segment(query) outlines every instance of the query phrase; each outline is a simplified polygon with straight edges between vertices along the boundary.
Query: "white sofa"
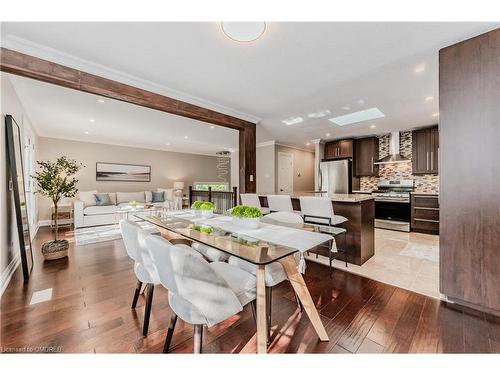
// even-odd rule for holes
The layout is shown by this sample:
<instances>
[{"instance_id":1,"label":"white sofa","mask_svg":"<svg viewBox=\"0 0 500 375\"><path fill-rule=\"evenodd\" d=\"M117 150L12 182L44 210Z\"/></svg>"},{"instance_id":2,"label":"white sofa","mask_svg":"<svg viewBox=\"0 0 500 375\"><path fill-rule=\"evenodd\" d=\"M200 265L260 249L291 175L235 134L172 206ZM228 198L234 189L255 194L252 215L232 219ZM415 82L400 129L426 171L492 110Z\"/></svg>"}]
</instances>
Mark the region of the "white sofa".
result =
<instances>
[{"instance_id":1,"label":"white sofa","mask_svg":"<svg viewBox=\"0 0 500 375\"><path fill-rule=\"evenodd\" d=\"M158 207L164 206L167 209L179 209L179 199L174 196L173 189L164 189L160 188L156 191L164 191L165 202L159 202L151 203L152 197L151 191L131 192L112 192L106 194L109 194L112 205L102 206L97 206L94 194L99 193L96 191L79 192L78 200L74 200L74 227L78 228L113 224L118 223L122 216L117 212L119 207L129 206L131 201L136 201L138 205L149 204Z\"/></svg>"}]
</instances>

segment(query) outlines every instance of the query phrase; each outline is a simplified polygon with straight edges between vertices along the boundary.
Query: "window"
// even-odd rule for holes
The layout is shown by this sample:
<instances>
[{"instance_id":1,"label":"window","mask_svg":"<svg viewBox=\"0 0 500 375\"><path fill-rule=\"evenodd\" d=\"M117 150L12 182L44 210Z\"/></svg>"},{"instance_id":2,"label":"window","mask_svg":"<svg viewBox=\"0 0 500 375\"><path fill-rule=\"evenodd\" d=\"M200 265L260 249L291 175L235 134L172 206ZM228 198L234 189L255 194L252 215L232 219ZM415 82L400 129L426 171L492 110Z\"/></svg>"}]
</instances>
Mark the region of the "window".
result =
<instances>
[{"instance_id":1,"label":"window","mask_svg":"<svg viewBox=\"0 0 500 375\"><path fill-rule=\"evenodd\" d=\"M226 182L195 182L193 188L195 190L208 191L209 187L210 187L212 191L228 191L229 189L229 184Z\"/></svg>"}]
</instances>

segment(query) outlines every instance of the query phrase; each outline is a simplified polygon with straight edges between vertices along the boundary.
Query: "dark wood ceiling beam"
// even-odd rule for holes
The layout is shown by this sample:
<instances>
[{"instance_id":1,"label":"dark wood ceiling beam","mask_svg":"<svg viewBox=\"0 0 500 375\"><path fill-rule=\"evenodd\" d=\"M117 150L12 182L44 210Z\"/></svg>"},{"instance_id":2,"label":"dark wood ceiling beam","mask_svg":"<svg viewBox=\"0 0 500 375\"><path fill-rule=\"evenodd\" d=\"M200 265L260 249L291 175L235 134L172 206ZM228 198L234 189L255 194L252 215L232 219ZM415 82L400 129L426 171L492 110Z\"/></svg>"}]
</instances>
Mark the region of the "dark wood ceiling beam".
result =
<instances>
[{"instance_id":1,"label":"dark wood ceiling beam","mask_svg":"<svg viewBox=\"0 0 500 375\"><path fill-rule=\"evenodd\" d=\"M254 125L254 123L212 110L165 96L149 91L88 73L52 62L1 47L1 71L31 78L69 88L77 89L86 92L154 109L189 118L238 130Z\"/></svg>"}]
</instances>

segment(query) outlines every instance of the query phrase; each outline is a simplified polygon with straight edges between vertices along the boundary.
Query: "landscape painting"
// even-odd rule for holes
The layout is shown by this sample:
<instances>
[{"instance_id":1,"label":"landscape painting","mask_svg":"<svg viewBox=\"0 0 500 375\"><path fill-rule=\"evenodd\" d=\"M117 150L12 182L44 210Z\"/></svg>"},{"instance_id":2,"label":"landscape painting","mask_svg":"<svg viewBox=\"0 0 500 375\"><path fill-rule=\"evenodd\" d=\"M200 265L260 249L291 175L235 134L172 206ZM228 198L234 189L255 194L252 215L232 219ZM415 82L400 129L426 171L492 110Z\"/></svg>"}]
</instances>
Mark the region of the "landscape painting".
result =
<instances>
[{"instance_id":1,"label":"landscape painting","mask_svg":"<svg viewBox=\"0 0 500 375\"><path fill-rule=\"evenodd\" d=\"M151 182L151 167L144 165L119 164L98 162L96 165L96 181L117 181L140 182Z\"/></svg>"}]
</instances>

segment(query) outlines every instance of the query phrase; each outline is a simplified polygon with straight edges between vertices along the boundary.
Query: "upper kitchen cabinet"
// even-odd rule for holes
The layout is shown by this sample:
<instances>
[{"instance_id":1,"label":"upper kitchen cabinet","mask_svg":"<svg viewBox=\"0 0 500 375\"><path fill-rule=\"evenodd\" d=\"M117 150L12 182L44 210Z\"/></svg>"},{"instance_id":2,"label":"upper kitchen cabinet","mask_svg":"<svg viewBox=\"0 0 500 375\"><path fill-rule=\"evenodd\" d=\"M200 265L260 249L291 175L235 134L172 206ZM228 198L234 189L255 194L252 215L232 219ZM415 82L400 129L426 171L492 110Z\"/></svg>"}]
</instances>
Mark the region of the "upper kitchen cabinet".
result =
<instances>
[{"instance_id":1,"label":"upper kitchen cabinet","mask_svg":"<svg viewBox=\"0 0 500 375\"><path fill-rule=\"evenodd\" d=\"M412 164L413 174L438 174L439 157L438 155L439 147L439 134L438 127L434 125L434 127L416 130L412 132Z\"/></svg>"},{"instance_id":2,"label":"upper kitchen cabinet","mask_svg":"<svg viewBox=\"0 0 500 375\"><path fill-rule=\"evenodd\" d=\"M355 143L354 172L357 177L368 176L378 176L379 167L373 163L378 160L379 156L379 141L377 137L369 137L367 138L356 139Z\"/></svg>"},{"instance_id":3,"label":"upper kitchen cabinet","mask_svg":"<svg viewBox=\"0 0 500 375\"><path fill-rule=\"evenodd\" d=\"M354 148L352 139L346 139L340 140L325 143L325 159L332 159L349 158L353 158L353 150Z\"/></svg>"}]
</instances>

